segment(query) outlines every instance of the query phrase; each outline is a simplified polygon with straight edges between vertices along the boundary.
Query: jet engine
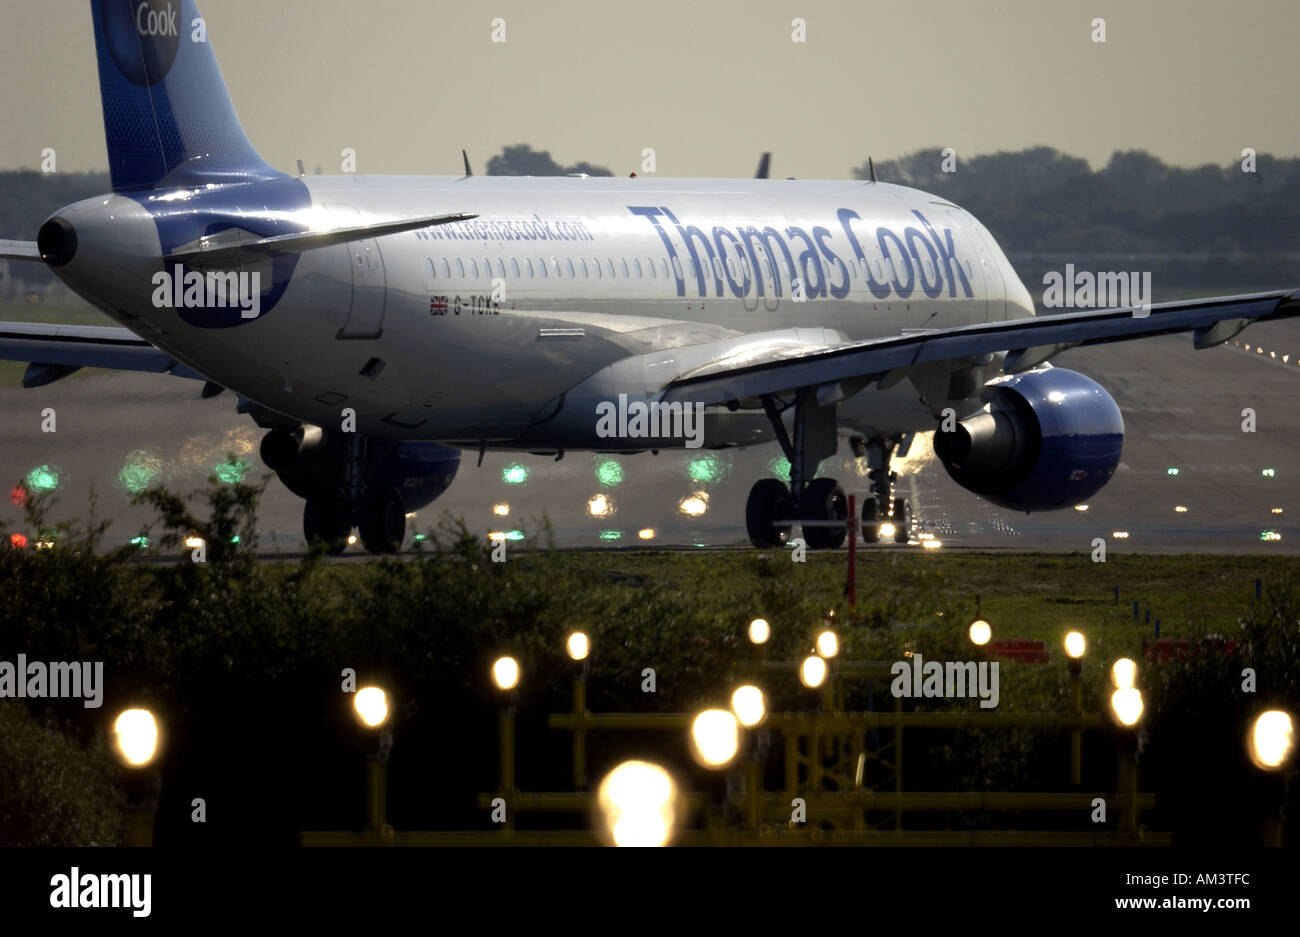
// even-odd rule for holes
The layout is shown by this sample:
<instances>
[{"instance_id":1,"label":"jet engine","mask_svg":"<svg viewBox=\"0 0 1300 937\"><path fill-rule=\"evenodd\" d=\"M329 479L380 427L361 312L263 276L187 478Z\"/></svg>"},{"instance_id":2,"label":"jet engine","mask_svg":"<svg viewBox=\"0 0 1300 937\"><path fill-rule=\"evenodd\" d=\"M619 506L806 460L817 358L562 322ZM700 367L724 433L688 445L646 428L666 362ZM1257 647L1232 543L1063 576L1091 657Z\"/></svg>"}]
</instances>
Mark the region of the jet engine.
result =
<instances>
[{"instance_id":1,"label":"jet engine","mask_svg":"<svg viewBox=\"0 0 1300 937\"><path fill-rule=\"evenodd\" d=\"M1069 370L1049 367L996 378L985 385L983 409L946 432L941 428L934 435L934 450L947 471L959 485L1002 507L1029 512L1066 508L1085 502L1105 485L1119 464L1123 439L1123 419L1117 404L1104 388L1086 376Z\"/></svg>"}]
</instances>

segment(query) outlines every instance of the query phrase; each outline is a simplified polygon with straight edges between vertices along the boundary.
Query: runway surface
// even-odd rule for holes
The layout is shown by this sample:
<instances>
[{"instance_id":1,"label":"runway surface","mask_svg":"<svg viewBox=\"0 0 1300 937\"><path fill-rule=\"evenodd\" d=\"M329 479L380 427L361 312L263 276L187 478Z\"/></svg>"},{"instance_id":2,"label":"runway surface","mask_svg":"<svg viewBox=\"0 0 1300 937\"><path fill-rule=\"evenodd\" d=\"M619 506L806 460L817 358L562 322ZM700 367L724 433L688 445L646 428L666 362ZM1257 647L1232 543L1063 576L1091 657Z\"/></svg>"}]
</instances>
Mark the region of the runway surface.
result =
<instances>
[{"instance_id":1,"label":"runway surface","mask_svg":"<svg viewBox=\"0 0 1300 937\"><path fill-rule=\"evenodd\" d=\"M1087 373L1108 388L1122 408L1127 430L1122 464L1111 482L1082 512L1073 510L1027 515L997 509L952 483L933 455L929 435L918 437L908 458L896 461L898 493L911 497L922 529L948 548L1086 550L1101 536L1111 551L1297 552L1300 548L1300 407L1300 322L1255 325L1225 347L1195 353L1189 336L1169 336L1063 353L1052 363ZM97 514L112 521L107 543L127 542L153 517L148 509L129 504L131 493L158 482L183 492L200 488L213 471L255 479L265 471L256 452L262 431L236 412L232 393L200 401L198 383L164 376L86 371L45 388L24 390L11 380L0 389L0 480L8 489L22 479L57 489L53 520L87 517L91 488L98 496ZM558 462L547 457L489 452L476 468L477 452L466 452L453 487L411 521L417 531L428 529L447 511L475 530L534 533L548 517L556 544L563 547L689 546L720 547L745 544L744 505L752 481L782 467L776 443L752 449L618 457L572 452ZM301 502L273 479L259 510L263 553L302 551ZM821 469L862 497L866 475L842 442L839 455ZM5 497L0 515L9 532L23 531L21 510ZM43 409L56 411L56 432L42 433ZM1257 432L1242 432L1242 410L1256 413Z\"/></svg>"}]
</instances>

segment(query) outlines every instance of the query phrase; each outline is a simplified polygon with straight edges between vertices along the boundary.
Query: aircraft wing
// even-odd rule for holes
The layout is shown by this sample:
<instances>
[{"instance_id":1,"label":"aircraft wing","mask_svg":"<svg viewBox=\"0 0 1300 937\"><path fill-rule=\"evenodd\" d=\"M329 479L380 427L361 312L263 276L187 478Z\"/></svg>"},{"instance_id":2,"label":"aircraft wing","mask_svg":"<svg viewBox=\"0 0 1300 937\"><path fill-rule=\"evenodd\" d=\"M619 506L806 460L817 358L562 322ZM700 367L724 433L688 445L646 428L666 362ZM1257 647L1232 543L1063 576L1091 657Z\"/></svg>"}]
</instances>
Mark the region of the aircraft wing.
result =
<instances>
[{"instance_id":1,"label":"aircraft wing","mask_svg":"<svg viewBox=\"0 0 1300 937\"><path fill-rule=\"evenodd\" d=\"M53 325L20 322L0 322L0 360L30 362L23 379L23 387L39 387L64 377L83 367L90 367L172 374L181 377L204 380L203 376L195 372L125 328L117 327Z\"/></svg>"},{"instance_id":2,"label":"aircraft wing","mask_svg":"<svg viewBox=\"0 0 1300 937\"><path fill-rule=\"evenodd\" d=\"M1004 368L1010 373L1028 370L1067 348L1190 331L1197 350L1227 342L1252 322L1300 316L1300 290L1282 291L1153 304L1146 313L1141 307L1094 310L911 333L837 345L811 345L802 349L779 345L769 353L739 359L726 354L678 373L663 389L662 400L713 404L812 387L831 389L839 381L892 383L906 377L908 369L928 363L980 358L1006 352Z\"/></svg>"},{"instance_id":3,"label":"aircraft wing","mask_svg":"<svg viewBox=\"0 0 1300 937\"><path fill-rule=\"evenodd\" d=\"M40 261L41 257L36 242L0 239L0 260Z\"/></svg>"}]
</instances>

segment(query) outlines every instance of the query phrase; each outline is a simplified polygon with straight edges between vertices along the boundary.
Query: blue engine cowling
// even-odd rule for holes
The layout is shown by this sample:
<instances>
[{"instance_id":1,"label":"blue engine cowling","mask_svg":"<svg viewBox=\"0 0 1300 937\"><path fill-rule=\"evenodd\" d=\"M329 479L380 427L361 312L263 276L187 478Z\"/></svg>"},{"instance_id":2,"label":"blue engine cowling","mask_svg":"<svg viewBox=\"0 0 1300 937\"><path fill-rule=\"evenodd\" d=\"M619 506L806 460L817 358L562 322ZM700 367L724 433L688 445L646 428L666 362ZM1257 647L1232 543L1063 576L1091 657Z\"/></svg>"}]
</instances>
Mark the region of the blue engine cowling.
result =
<instances>
[{"instance_id":1,"label":"blue engine cowling","mask_svg":"<svg viewBox=\"0 0 1300 937\"><path fill-rule=\"evenodd\" d=\"M1103 387L1080 373L1058 368L1043 368L993 379L985 387L982 398L987 405L983 411L958 423L951 432L935 431L934 450L951 477L963 487L1002 507L1029 512L1067 508L1087 501L1109 481L1120 461L1123 439L1123 422L1119 407Z\"/></svg>"}]
</instances>

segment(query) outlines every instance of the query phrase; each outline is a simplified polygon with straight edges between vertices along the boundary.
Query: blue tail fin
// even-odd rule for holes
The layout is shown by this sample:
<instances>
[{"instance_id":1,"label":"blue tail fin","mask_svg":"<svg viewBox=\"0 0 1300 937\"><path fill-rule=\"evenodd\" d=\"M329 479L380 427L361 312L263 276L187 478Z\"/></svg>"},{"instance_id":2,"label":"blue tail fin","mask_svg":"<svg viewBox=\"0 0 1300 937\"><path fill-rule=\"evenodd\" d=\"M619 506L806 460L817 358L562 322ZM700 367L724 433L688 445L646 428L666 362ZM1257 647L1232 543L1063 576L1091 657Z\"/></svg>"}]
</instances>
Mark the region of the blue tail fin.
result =
<instances>
[{"instance_id":1,"label":"blue tail fin","mask_svg":"<svg viewBox=\"0 0 1300 937\"><path fill-rule=\"evenodd\" d=\"M194 0L92 0L98 69L111 178L115 192L164 186L247 181L282 177L257 155L241 128Z\"/></svg>"}]
</instances>

